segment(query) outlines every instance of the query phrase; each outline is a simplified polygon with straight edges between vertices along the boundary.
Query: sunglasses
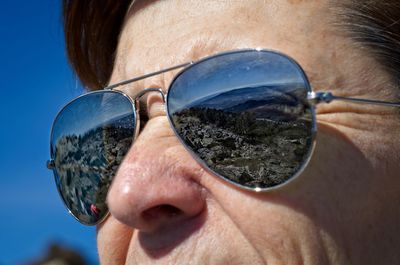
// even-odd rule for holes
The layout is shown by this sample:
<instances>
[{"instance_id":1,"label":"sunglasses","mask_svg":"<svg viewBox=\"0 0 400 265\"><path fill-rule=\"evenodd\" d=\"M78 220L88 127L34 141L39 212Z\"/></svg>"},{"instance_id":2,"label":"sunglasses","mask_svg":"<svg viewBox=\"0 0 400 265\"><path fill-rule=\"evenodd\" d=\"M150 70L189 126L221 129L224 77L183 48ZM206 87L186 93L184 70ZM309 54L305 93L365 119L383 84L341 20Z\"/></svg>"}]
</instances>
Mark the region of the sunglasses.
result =
<instances>
[{"instance_id":1,"label":"sunglasses","mask_svg":"<svg viewBox=\"0 0 400 265\"><path fill-rule=\"evenodd\" d=\"M115 84L98 91L85 94L68 103L58 114L52 126L50 145L50 159L47 164L48 168L53 170L56 184L60 195L70 213L80 222L87 225L96 225L107 217L108 213L106 198L108 190L118 167L139 133L139 99L147 93L154 92L160 93L166 105L166 111L171 127L182 144L202 166L212 174L238 187L259 192L278 188L296 178L305 168L309 162L315 145L316 127L315 105L321 102L329 103L334 100L339 100L395 107L400 107L400 103L393 103L373 100L339 97L327 92L312 92L308 79L298 63L284 54L270 50L246 49L217 54L197 61L183 64ZM179 68L183 68L173 79L166 94L160 89L154 88L145 89L132 98L122 92L112 89L124 85Z\"/></svg>"}]
</instances>

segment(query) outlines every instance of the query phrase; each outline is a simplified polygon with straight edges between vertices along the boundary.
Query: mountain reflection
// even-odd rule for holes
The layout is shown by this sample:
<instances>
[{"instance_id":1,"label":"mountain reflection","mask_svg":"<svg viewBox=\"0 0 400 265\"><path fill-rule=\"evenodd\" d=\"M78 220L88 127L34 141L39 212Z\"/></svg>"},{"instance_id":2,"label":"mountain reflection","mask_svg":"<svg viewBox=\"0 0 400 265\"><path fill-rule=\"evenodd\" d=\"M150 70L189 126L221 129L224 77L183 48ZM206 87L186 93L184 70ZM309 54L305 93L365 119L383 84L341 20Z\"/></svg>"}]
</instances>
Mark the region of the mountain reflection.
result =
<instances>
[{"instance_id":1,"label":"mountain reflection","mask_svg":"<svg viewBox=\"0 0 400 265\"><path fill-rule=\"evenodd\" d=\"M210 96L197 100L186 107L172 113L172 119L177 131L186 143L211 169L230 180L252 188L258 187L263 188L271 187L281 184L297 172L308 155L312 142L312 115L310 107L306 101L307 91L304 87L293 87L293 85L280 85L278 86L262 86L237 89Z\"/></svg>"}]
</instances>

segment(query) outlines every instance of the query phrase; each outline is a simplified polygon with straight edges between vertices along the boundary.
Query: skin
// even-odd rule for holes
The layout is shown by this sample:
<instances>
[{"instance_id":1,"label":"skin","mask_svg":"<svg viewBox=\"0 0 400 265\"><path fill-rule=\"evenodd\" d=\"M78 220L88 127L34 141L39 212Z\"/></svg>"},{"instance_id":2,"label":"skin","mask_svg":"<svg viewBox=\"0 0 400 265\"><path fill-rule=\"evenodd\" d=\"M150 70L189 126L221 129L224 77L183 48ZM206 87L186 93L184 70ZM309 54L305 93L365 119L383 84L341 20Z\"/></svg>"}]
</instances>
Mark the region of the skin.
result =
<instances>
[{"instance_id":1,"label":"skin","mask_svg":"<svg viewBox=\"0 0 400 265\"><path fill-rule=\"evenodd\" d=\"M140 104L148 112L149 120L118 170L107 197L111 215L105 222L98 226L98 247L101 264L399 264L400 200L399 156L400 146L399 138L400 116L397 109L335 102L319 105L317 110L318 128L317 145L309 165L299 177L282 188L266 193L256 193L239 189L217 178L201 167L181 145L169 126L160 96L150 93ZM336 95L397 101L398 93L388 76L373 59L347 37L335 24L335 15L328 5L333 1L209 1L169 0L165 1L136 1L129 12L120 39L116 62L110 84L146 73L227 50L259 47L280 51L296 59L305 70L315 91L333 91ZM119 88L133 97L138 91L151 87L167 88L176 71Z\"/></svg>"}]
</instances>

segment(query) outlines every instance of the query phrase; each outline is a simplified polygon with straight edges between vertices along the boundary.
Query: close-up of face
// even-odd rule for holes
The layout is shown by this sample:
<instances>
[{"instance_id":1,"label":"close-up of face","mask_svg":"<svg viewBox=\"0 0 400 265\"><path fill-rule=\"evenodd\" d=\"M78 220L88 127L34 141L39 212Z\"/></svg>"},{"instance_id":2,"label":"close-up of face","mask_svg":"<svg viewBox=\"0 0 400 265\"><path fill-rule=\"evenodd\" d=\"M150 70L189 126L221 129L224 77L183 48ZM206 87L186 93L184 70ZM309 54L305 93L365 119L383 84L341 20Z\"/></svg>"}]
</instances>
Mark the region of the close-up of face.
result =
<instances>
[{"instance_id":1,"label":"close-up of face","mask_svg":"<svg viewBox=\"0 0 400 265\"><path fill-rule=\"evenodd\" d=\"M224 179L226 167L219 171L213 168L206 159L194 156L176 134L165 109L165 100L159 91L143 92L136 103L139 123L133 144L127 150L105 195L109 213L105 220L97 224L98 253L101 264L398 264L400 260L399 248L400 218L400 138L400 108L378 104L358 104L340 99L318 104L315 108L316 126L317 133L295 143L306 145L310 153L304 153L292 176L298 171L297 177L266 191L240 187L232 178ZM388 102L399 102L400 87L393 73L382 64L369 47L352 38L343 14L346 10L342 1L315 0L305 1L271 1L259 0L239 1L217 0L190 1L170 0L140 1L132 2L126 12L116 48L115 59L107 86L112 84L225 52L256 49L264 50L269 55L276 54L297 67L296 61L303 70L302 82L308 81L313 92L330 92L338 97L357 98ZM166 95L172 82L178 87L176 76L183 68L177 68L114 88L134 100L145 89L158 89ZM274 167L290 170L286 164L275 157ZM198 85L193 95L207 89L207 85ZM254 155L260 160L268 159L262 154L266 147ZM97 214L100 210L92 206L91 211ZM282 143L278 152L285 152Z\"/></svg>"}]
</instances>

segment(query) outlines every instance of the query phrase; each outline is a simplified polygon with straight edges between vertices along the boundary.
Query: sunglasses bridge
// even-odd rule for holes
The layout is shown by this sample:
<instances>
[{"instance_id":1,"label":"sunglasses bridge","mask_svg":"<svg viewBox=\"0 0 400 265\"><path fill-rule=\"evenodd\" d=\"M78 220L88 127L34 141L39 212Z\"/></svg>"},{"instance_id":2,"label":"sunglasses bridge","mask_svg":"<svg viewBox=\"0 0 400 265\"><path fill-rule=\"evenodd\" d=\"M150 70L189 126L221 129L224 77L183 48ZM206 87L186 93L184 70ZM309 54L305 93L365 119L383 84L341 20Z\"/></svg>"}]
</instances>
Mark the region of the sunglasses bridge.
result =
<instances>
[{"instance_id":1,"label":"sunglasses bridge","mask_svg":"<svg viewBox=\"0 0 400 265\"><path fill-rule=\"evenodd\" d=\"M167 94L160 88L147 88L137 93L133 98L134 101L137 102L141 99L140 98L144 96L145 94L153 92L158 92L161 96L163 100L163 103L167 102L166 101L166 96Z\"/></svg>"}]
</instances>

